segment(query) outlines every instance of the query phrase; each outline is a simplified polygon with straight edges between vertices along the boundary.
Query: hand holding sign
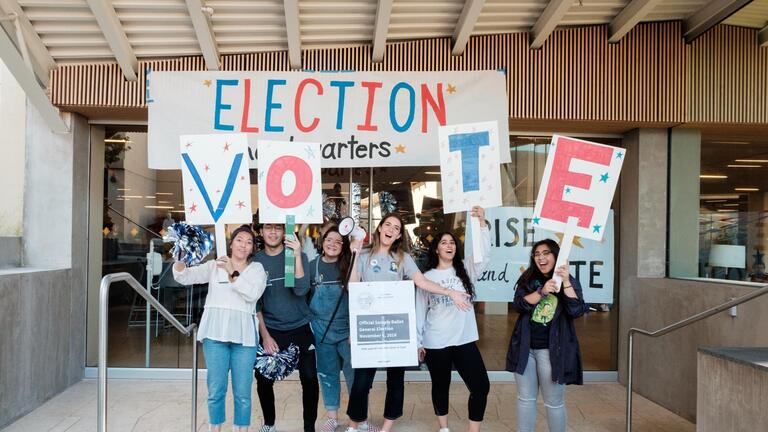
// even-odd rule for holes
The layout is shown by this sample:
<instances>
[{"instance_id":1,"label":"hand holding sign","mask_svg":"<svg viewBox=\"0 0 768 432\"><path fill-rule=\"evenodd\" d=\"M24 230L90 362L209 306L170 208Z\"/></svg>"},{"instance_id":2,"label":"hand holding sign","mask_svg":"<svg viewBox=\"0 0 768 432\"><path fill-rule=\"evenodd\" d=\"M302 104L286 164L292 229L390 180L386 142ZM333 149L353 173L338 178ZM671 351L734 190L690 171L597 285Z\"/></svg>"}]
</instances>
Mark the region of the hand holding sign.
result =
<instances>
[{"instance_id":1,"label":"hand holding sign","mask_svg":"<svg viewBox=\"0 0 768 432\"><path fill-rule=\"evenodd\" d=\"M471 210L475 204L487 208L502 205L500 170L500 148L497 121L485 122L444 126L439 129L440 158L441 162L441 178L444 213L451 213ZM472 239L480 239L480 221L475 213L467 221L467 226L472 233ZM473 246L474 262L482 262L483 258L479 244Z\"/></svg>"},{"instance_id":2,"label":"hand holding sign","mask_svg":"<svg viewBox=\"0 0 768 432\"><path fill-rule=\"evenodd\" d=\"M564 265L568 259L574 236L600 241L603 236L604 230L626 151L625 149L555 135L552 140L532 220L534 227L564 233L556 268ZM562 281L559 276L555 275L559 286Z\"/></svg>"}]
</instances>

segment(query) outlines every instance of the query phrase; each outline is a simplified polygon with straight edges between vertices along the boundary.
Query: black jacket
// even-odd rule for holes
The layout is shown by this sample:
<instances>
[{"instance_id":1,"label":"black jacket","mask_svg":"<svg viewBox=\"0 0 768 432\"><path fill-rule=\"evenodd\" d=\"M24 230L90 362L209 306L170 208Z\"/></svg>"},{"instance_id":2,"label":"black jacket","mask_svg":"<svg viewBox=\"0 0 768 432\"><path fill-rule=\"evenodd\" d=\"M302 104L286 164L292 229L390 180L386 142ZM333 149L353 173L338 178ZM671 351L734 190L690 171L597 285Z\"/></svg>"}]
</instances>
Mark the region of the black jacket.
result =
<instances>
[{"instance_id":1,"label":"black jacket","mask_svg":"<svg viewBox=\"0 0 768 432\"><path fill-rule=\"evenodd\" d=\"M557 294L559 301L553 318L550 324L549 337L549 352L553 381L562 384L583 384L583 374L580 349L573 322L575 318L581 316L588 311L588 307L584 302L580 283L570 276L570 283L576 292L578 299L567 297L562 290ZM536 290L533 284L523 285L518 282L512 306L519 314L509 345L506 362L506 370L512 372L523 374L527 365L530 350L531 330L531 317L535 307L523 298Z\"/></svg>"}]
</instances>

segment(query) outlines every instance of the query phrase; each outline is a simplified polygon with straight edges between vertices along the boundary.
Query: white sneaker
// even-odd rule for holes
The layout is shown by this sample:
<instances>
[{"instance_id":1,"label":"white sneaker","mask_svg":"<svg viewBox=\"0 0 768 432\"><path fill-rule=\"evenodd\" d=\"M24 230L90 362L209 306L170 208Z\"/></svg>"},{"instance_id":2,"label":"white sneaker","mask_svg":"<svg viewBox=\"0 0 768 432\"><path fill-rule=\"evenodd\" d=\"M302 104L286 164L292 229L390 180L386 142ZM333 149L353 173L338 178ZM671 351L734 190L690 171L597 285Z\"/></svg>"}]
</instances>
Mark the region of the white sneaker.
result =
<instances>
[{"instance_id":1,"label":"white sneaker","mask_svg":"<svg viewBox=\"0 0 768 432\"><path fill-rule=\"evenodd\" d=\"M273 425L271 426L267 425L263 425L259 431L260 432L277 432L277 430L275 426Z\"/></svg>"},{"instance_id":2,"label":"white sneaker","mask_svg":"<svg viewBox=\"0 0 768 432\"><path fill-rule=\"evenodd\" d=\"M337 419L329 418L328 418L321 427L320 426L319 432L333 432L337 429L338 425L338 423Z\"/></svg>"},{"instance_id":3,"label":"white sneaker","mask_svg":"<svg viewBox=\"0 0 768 432\"><path fill-rule=\"evenodd\" d=\"M379 428L374 425L371 425L366 421L359 424L358 427L359 432L382 432Z\"/></svg>"},{"instance_id":4,"label":"white sneaker","mask_svg":"<svg viewBox=\"0 0 768 432\"><path fill-rule=\"evenodd\" d=\"M439 431L437 432L450 432L450 429L446 427L447 428L443 428L439 429Z\"/></svg>"},{"instance_id":5,"label":"white sneaker","mask_svg":"<svg viewBox=\"0 0 768 432\"><path fill-rule=\"evenodd\" d=\"M347 427L345 432L359 432L359 430L352 427Z\"/></svg>"}]
</instances>

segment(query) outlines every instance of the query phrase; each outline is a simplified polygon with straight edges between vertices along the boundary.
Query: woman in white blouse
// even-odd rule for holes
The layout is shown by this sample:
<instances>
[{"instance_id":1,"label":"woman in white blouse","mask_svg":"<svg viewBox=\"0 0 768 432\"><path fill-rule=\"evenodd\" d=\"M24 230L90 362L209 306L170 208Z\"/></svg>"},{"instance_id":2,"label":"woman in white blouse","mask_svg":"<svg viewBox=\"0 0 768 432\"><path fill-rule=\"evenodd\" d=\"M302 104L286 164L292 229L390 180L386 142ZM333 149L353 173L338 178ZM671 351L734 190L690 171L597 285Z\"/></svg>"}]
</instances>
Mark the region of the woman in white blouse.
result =
<instances>
[{"instance_id":1,"label":"woman in white blouse","mask_svg":"<svg viewBox=\"0 0 768 432\"><path fill-rule=\"evenodd\" d=\"M249 261L254 252L255 236L249 225L243 225L232 233L228 256L206 262L198 266L187 268L183 262L176 262L173 267L174 279L184 285L208 283L208 292L198 334L198 340L202 342L208 373L207 377L209 422L211 431L219 432L225 420L225 404L229 374L231 370L234 399L234 412L233 431L247 431L251 420L251 398L253 371L258 343L256 304L265 289L267 276L261 264Z\"/></svg>"}]
</instances>

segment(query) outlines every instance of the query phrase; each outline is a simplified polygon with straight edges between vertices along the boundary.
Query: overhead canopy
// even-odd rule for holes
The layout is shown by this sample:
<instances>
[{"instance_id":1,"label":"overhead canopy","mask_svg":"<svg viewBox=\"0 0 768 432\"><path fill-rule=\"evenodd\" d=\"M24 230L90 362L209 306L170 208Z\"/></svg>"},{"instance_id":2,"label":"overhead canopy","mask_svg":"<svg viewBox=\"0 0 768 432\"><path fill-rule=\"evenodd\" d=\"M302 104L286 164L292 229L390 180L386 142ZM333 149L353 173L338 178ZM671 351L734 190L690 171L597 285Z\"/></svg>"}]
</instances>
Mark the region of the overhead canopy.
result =
<instances>
[{"instance_id":1,"label":"overhead canopy","mask_svg":"<svg viewBox=\"0 0 768 432\"><path fill-rule=\"evenodd\" d=\"M471 35L519 32L530 32L531 48L541 47L557 26L570 26L604 24L610 27L610 41L619 42L639 22L684 20L683 35L689 42L718 23L765 29L758 34L760 43L768 46L768 0L538 0L520 1L498 0L150 0L0 0L0 7L7 17L0 22L5 31L0 33L0 37L13 42L18 52L3 49L2 58L6 63L22 58L35 73L42 88L48 87L47 72L61 64L78 63L117 62L127 80L136 80L138 59L203 55L208 70L219 70L220 54L288 50L292 67L301 69L301 49L340 46L365 43L372 44L374 62L381 59L387 42L449 36L453 38L453 55L461 55ZM33 91L24 84L27 94Z\"/></svg>"}]
</instances>

